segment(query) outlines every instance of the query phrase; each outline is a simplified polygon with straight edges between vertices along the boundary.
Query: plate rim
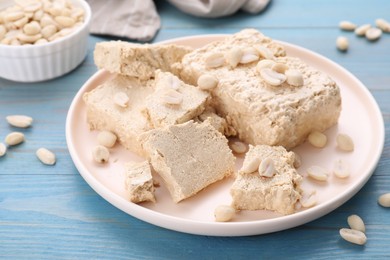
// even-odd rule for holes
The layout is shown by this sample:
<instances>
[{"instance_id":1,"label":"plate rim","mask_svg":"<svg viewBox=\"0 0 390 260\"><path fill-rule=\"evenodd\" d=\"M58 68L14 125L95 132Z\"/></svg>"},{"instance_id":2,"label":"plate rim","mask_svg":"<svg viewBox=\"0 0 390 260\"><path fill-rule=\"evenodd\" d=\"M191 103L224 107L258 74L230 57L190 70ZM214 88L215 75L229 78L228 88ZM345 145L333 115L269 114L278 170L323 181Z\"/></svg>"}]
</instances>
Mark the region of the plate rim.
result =
<instances>
[{"instance_id":1,"label":"plate rim","mask_svg":"<svg viewBox=\"0 0 390 260\"><path fill-rule=\"evenodd\" d=\"M209 222L182 218L158 212L127 201L106 187L91 175L86 168L79 160L76 156L76 151L71 141L72 137L71 122L74 115L74 109L85 91L86 86L108 72L103 69L97 71L85 82L77 92L72 101L67 114L65 130L66 134L66 141L72 160L80 174L92 189L112 205L133 217L157 226L176 231L190 234L216 236L243 236L263 234L280 231L299 226L319 218L331 212L352 198L367 182L371 177L374 172L381 157L383 151L385 140L385 125L381 111L376 101L370 92L361 81L350 72L339 64L320 54L300 46L282 41L274 40L284 46L308 53L309 55L326 62L340 71L354 81L359 88L369 100L373 106L378 122L381 126L379 130L379 142L381 145L377 147L375 156L369 165L369 171L362 180L348 188L345 196L339 196L324 202L310 209L292 214L275 218L255 221L231 222ZM180 37L167 40L155 43L156 44L165 44L176 43L179 41L186 41L210 39L220 40L231 34L205 34L199 35Z\"/></svg>"}]
</instances>

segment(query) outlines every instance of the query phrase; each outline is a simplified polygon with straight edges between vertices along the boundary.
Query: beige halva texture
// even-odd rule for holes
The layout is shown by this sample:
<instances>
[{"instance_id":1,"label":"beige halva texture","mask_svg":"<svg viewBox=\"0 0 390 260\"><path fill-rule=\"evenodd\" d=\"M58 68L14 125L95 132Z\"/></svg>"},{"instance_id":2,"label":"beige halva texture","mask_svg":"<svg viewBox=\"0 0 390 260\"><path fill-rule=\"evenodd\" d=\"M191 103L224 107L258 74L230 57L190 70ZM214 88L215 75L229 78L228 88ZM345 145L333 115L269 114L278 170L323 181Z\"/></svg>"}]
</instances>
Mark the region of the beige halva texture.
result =
<instances>
[{"instance_id":1,"label":"beige halva texture","mask_svg":"<svg viewBox=\"0 0 390 260\"><path fill-rule=\"evenodd\" d=\"M298 145L304 141L309 133L314 130L323 131L337 122L341 109L341 100L339 89L334 81L325 74L307 65L297 58L285 56L286 54L283 47L257 31L249 29L240 32L222 41L211 43L184 56L182 62L178 65L181 77L190 83L195 84L199 76L206 73L214 75L219 81L218 85L212 92L212 106L216 108L217 112L228 120L232 127L236 129L239 138L247 143L254 144L280 145L289 149ZM259 76L256 70L256 62L241 64L232 70L228 65L215 68L206 68L205 57L210 53L221 53L225 54L234 46L244 48L261 45L270 49L275 57L275 61L285 64L291 69L297 69L303 74L304 82L303 87L294 87L285 82L280 86L270 86Z\"/></svg>"},{"instance_id":2,"label":"beige halva texture","mask_svg":"<svg viewBox=\"0 0 390 260\"><path fill-rule=\"evenodd\" d=\"M125 164L125 176L126 174L125 185L126 189L129 195L129 200L135 203L143 202L147 201L156 202L154 194L155 189L154 186L151 169L148 161L141 162L129 162Z\"/></svg>"},{"instance_id":3,"label":"beige halva texture","mask_svg":"<svg viewBox=\"0 0 390 260\"><path fill-rule=\"evenodd\" d=\"M176 45L139 44L117 41L110 41L97 43L94 52L94 61L98 68L103 68L112 73L116 73L138 78L142 80L147 80L153 77L155 70L159 69L163 71L171 71L171 64L181 61L182 57L186 54L193 50L192 48Z\"/></svg>"},{"instance_id":4,"label":"beige halva texture","mask_svg":"<svg viewBox=\"0 0 390 260\"><path fill-rule=\"evenodd\" d=\"M272 177L261 177L258 171L250 173L240 170L231 189L231 194L233 199L232 206L237 209L256 210L272 210L284 214L289 214L293 213L295 209L295 205L301 197L301 193L300 184L303 178L297 172L294 167L295 155L293 152L288 152L283 146L277 146L260 145L256 146L250 146L249 150L246 154L243 164L243 168L256 158L260 158L261 161L267 158L273 159L276 174Z\"/></svg>"},{"instance_id":5,"label":"beige halva texture","mask_svg":"<svg viewBox=\"0 0 390 260\"><path fill-rule=\"evenodd\" d=\"M147 97L152 94L154 90L153 86L154 80L143 81L136 78L118 75L109 80L83 96L87 109L87 120L91 130L107 130L113 132L117 137L120 143L127 149L140 155L145 155L140 143L138 141L138 136L147 131L152 129L151 125L143 114L145 107L144 102ZM125 92L129 98L128 107L121 107L114 103L114 95L119 92Z\"/></svg>"},{"instance_id":6,"label":"beige halva texture","mask_svg":"<svg viewBox=\"0 0 390 260\"><path fill-rule=\"evenodd\" d=\"M293 166L295 155L287 150L301 144L313 130L322 131L337 123L341 108L341 99L339 89L335 82L323 73L309 66L297 58L287 56L284 47L255 30L247 29L217 42L214 42L192 52L190 48L173 45L143 45L120 42L98 43L94 52L96 65L115 74L110 80L85 95L84 100L87 106L87 119L91 129L111 131L117 135L120 143L129 150L148 158L154 171L161 176L174 201L179 202L194 195L212 183L229 176L236 176L231 192L234 208L246 210L272 210L282 214L291 214L301 196L300 178ZM226 136L235 136L252 145L246 155L244 165L254 157L264 158L271 157L275 164L276 174L272 177L262 177L257 173L245 173L241 171L233 175L235 158L228 146ZM304 80L303 85L298 87L283 83L279 86L268 85L257 72L256 65L264 56L301 72ZM228 63L212 68L206 66L207 57L212 54L225 55L232 47L266 49L268 55L260 54L259 60L234 66ZM205 92L196 86L198 77L208 73L219 81L214 89ZM113 98L117 92L125 92L130 99L126 107L120 107L113 102ZM173 89L180 100L174 104L164 103L162 96ZM147 194L153 193L149 181L145 188L141 185L136 193ZM128 172L138 172L140 168L134 164L128 164L126 168ZM145 176L149 176L148 170L143 170ZM138 196L133 192L131 196ZM154 201L148 197L147 201Z\"/></svg>"},{"instance_id":7,"label":"beige halva texture","mask_svg":"<svg viewBox=\"0 0 390 260\"><path fill-rule=\"evenodd\" d=\"M199 124L192 121L189 121L183 124L167 126L166 128L152 130L140 136L143 147L149 155L153 167L163 179L174 201L177 202L190 197L209 185L215 182L233 174L235 165L235 158L228 146L228 140L224 136L208 123Z\"/></svg>"},{"instance_id":8,"label":"beige halva texture","mask_svg":"<svg viewBox=\"0 0 390 260\"><path fill-rule=\"evenodd\" d=\"M186 84L170 73L157 70L155 73L155 85L154 92L146 98L145 103L146 108L145 113L148 120L153 127L157 128L186 122L201 114L205 109L210 97L209 93L193 86ZM178 91L182 98L181 104L165 104L162 99L163 93L171 90Z\"/></svg>"}]
</instances>

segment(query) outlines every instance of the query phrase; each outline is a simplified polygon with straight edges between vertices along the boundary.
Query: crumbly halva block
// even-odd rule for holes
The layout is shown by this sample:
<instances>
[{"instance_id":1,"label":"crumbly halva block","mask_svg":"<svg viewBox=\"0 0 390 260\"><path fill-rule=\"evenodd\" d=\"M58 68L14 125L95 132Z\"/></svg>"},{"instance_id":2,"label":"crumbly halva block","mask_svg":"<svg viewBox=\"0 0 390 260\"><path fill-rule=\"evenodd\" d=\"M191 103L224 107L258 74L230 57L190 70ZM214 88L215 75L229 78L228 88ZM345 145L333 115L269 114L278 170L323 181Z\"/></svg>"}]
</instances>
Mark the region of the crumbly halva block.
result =
<instances>
[{"instance_id":1,"label":"crumbly halva block","mask_svg":"<svg viewBox=\"0 0 390 260\"><path fill-rule=\"evenodd\" d=\"M174 125L161 129L154 129L140 136L140 140L145 150L148 154L152 165L154 169L163 179L171 195L173 201L177 203L192 196L209 185L230 175L234 172L235 158L228 146L228 139L209 124L205 123L200 124L191 121L182 124Z\"/></svg>"},{"instance_id":2,"label":"crumbly halva block","mask_svg":"<svg viewBox=\"0 0 390 260\"><path fill-rule=\"evenodd\" d=\"M194 121L199 123L206 122L213 126L213 127L227 137L236 135L236 132L234 128L229 125L225 119L217 114L213 107L207 107L204 112L195 118L194 117Z\"/></svg>"},{"instance_id":3,"label":"crumbly halva block","mask_svg":"<svg viewBox=\"0 0 390 260\"><path fill-rule=\"evenodd\" d=\"M218 79L218 86L212 90L212 105L220 115L224 117L227 121L237 132L238 137L247 143L254 144L280 145L289 149L298 145L304 141L310 132L316 130L321 132L337 123L341 109L341 98L339 89L336 83L324 73L306 64L298 58L286 56L283 47L255 30L247 29L221 41L211 43L184 56L179 68L181 77L187 82L194 84L200 75L207 73ZM233 46L244 49L257 45L265 47L275 56L273 61L287 65L291 69L298 70L303 76L304 82L303 86L297 87L292 86L285 82L278 86L272 86L267 84L256 69L257 61L241 64L234 68L225 64L219 67L212 68L206 67L206 57L211 53L219 53L226 54Z\"/></svg>"},{"instance_id":4,"label":"crumbly halva block","mask_svg":"<svg viewBox=\"0 0 390 260\"><path fill-rule=\"evenodd\" d=\"M109 41L107 42L101 42L96 44L94 52L94 60L97 67L101 69L103 68L112 73L116 73L138 78L145 80L153 77L155 70L159 69L165 71L171 71L171 64L173 64L180 61L184 55L190 52L192 48L184 46L170 44L166 45L162 44L140 44L118 41Z\"/></svg>"},{"instance_id":5,"label":"crumbly halva block","mask_svg":"<svg viewBox=\"0 0 390 260\"><path fill-rule=\"evenodd\" d=\"M150 201L151 202L156 202L154 193L155 189L153 184L153 180L150 166L148 161L141 162L131 162L125 163L125 176L126 174L125 185L127 192L128 190L129 200L132 202L137 203Z\"/></svg>"},{"instance_id":6,"label":"crumbly halva block","mask_svg":"<svg viewBox=\"0 0 390 260\"><path fill-rule=\"evenodd\" d=\"M156 128L187 122L200 114L204 111L209 99L209 93L193 86L186 84L169 72L164 72L157 70L155 74L155 90L146 100L146 105L145 114L151 124ZM170 104L164 103L164 96L170 91L174 91L182 100L177 104Z\"/></svg>"},{"instance_id":7,"label":"crumbly halva block","mask_svg":"<svg viewBox=\"0 0 390 260\"><path fill-rule=\"evenodd\" d=\"M256 158L264 159L269 158L273 160L276 174L272 177L261 177L258 171L251 173L246 173L240 170L236 179L231 188L231 194L233 201L232 206L239 210L271 210L285 215L294 213L296 204L301 197L302 192L300 185L302 178L297 172L294 167L295 155L293 152L289 152L284 148L280 146L269 146L265 145L250 146L244 160L242 169L243 169Z\"/></svg>"},{"instance_id":8,"label":"crumbly halva block","mask_svg":"<svg viewBox=\"0 0 390 260\"><path fill-rule=\"evenodd\" d=\"M143 155L143 150L138 141L139 135L153 128L141 112L145 109L144 100L154 91L153 86L153 80L145 81L141 81L137 79L125 76L118 75L89 92L85 93L83 97L87 110L87 121L91 130L106 130L114 133L117 137L120 143L127 149L140 155ZM126 93L129 99L127 107L122 107L117 105L114 100L115 95L121 92Z\"/></svg>"},{"instance_id":9,"label":"crumbly halva block","mask_svg":"<svg viewBox=\"0 0 390 260\"><path fill-rule=\"evenodd\" d=\"M243 71L256 65L256 62L240 64L235 68L230 67L226 59L228 52L232 50L233 47L243 50L247 48L256 47L267 49L272 56L277 57L281 57L286 56L286 51L282 45L273 41L268 37L256 30L252 29L245 29L237 33L227 37L219 41L214 41L183 56L181 62L173 65L177 70L181 78L186 82L193 85L197 85L198 78L202 75L207 74L214 76L218 79L219 83L224 76L228 76L228 78L233 78L240 76L236 81L245 81L245 74L241 73L232 75L228 73L234 73L236 70ZM225 58L224 66L217 66L214 68L207 67L207 58L212 54L222 54Z\"/></svg>"}]
</instances>

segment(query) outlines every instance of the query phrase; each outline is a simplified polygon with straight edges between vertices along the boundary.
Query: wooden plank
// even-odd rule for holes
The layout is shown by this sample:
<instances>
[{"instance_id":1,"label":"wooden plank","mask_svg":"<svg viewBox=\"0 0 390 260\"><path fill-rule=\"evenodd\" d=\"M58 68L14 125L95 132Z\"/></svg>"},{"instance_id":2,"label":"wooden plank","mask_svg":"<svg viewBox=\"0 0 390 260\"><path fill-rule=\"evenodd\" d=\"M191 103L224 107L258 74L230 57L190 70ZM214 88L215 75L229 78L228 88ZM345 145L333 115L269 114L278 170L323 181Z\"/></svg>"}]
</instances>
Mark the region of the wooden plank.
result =
<instances>
[{"instance_id":1,"label":"wooden plank","mask_svg":"<svg viewBox=\"0 0 390 260\"><path fill-rule=\"evenodd\" d=\"M374 2L359 0L356 1L352 0L336 1L318 0L311 2L304 0L296 0L292 1L285 0L271 1L271 3L265 11L257 15L251 15L244 12L239 12L231 16L216 19L198 18L181 12L176 8L170 5L157 1L158 12L164 14L161 19L163 29L189 28L206 28L209 30L219 30L222 28L241 28L257 26L264 28L308 28L313 27L317 28L330 27L337 27L341 20L349 20L357 24L374 23L375 19L380 17L389 19L388 2L385 0L378 0Z\"/></svg>"},{"instance_id":2,"label":"wooden plank","mask_svg":"<svg viewBox=\"0 0 390 260\"><path fill-rule=\"evenodd\" d=\"M102 199L77 175L61 175L53 174L49 176L43 175L0 175L0 255L7 258L12 257L25 258L29 257L54 256L61 258L108 258L113 259L126 258L145 259L154 258L165 259L194 257L201 258L227 257L234 259L255 255L272 257L277 247L281 256L297 256L306 258L315 256L319 258L336 257L342 253L347 257L360 257L364 255L379 256L389 255L389 250L384 245L389 244L390 218L387 217L387 210L375 204L377 196L388 189L390 180L387 175L375 175L368 183L354 198L331 214L298 228L261 236L231 238L227 237L209 237L188 235L159 228L136 219L118 210ZM365 247L354 246L342 240L338 233L339 228L347 226L346 219L350 214L359 214L366 222L369 241ZM386 170L379 167L377 171Z\"/></svg>"}]
</instances>

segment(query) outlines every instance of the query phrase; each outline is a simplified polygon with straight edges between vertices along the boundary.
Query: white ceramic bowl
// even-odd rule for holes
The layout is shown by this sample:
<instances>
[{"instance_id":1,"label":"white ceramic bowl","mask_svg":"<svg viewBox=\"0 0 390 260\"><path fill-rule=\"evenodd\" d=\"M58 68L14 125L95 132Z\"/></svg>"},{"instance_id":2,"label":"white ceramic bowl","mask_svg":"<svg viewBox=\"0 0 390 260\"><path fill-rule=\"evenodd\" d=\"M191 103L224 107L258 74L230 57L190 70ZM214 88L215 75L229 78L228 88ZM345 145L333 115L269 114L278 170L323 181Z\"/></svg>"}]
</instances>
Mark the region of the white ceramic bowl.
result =
<instances>
[{"instance_id":1,"label":"white ceramic bowl","mask_svg":"<svg viewBox=\"0 0 390 260\"><path fill-rule=\"evenodd\" d=\"M75 6L82 7L85 11L84 24L80 26L72 33L58 40L40 45L35 45L13 46L0 44L0 77L13 81L24 82L37 82L52 79L63 75L74 69L83 61L86 56L88 47L88 42L89 28L91 17L91 10L87 2L83 0L71 0ZM13 1L6 1L9 6L13 5ZM0 4L4 7L6 3L4 1Z\"/></svg>"}]
</instances>

